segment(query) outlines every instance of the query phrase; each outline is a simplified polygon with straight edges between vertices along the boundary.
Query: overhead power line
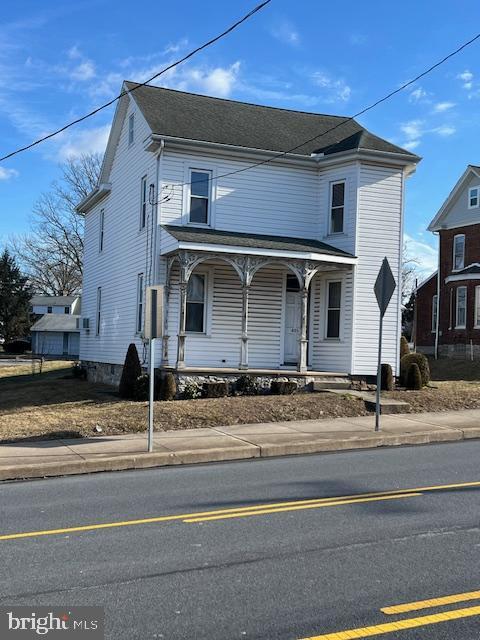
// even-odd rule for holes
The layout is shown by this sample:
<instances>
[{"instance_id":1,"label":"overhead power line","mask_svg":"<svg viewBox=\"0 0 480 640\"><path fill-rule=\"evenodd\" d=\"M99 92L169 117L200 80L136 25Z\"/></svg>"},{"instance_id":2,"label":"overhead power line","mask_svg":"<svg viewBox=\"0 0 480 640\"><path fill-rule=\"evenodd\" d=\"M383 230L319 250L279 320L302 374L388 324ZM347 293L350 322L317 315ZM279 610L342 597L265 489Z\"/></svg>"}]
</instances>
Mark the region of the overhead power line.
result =
<instances>
[{"instance_id":1,"label":"overhead power line","mask_svg":"<svg viewBox=\"0 0 480 640\"><path fill-rule=\"evenodd\" d=\"M480 33L479 33L467 41L422 72L410 80L404 83L384 96L351 116L345 118L335 125L324 131L306 140L287 150L275 154L270 157L247 166L202 180L195 181L195 183L200 182L212 182L221 178L250 170L256 167L264 165L284 157L305 145L315 141L337 129L349 122L371 110L401 92L421 79L442 65L450 59L458 54L476 41L480 39ZM173 189L189 185L191 182L171 185L165 185ZM171 197L167 196L168 200Z\"/></svg>"},{"instance_id":2,"label":"overhead power line","mask_svg":"<svg viewBox=\"0 0 480 640\"><path fill-rule=\"evenodd\" d=\"M55 131L42 137L27 145L9 153L0 158L0 162L12 157L33 147L40 144L45 141L54 137L73 126L95 115L113 104L125 95L131 93L137 89L148 84L170 70L186 61L201 51L212 45L232 32L271 2L271 0L264 0L241 18L221 33L190 52L180 59L172 63L142 83L138 83L133 89L123 91L118 95L109 101L86 114L68 123Z\"/></svg>"}]
</instances>

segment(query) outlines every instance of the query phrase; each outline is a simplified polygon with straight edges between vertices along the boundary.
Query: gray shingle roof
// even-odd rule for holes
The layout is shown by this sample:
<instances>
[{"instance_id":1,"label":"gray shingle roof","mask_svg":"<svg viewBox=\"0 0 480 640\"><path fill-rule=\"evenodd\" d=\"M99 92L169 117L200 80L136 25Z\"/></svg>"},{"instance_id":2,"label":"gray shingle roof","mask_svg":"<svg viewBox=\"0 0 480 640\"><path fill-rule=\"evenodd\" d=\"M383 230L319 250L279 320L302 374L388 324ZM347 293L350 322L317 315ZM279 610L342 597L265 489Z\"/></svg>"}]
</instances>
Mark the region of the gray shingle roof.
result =
<instances>
[{"instance_id":1,"label":"gray shingle roof","mask_svg":"<svg viewBox=\"0 0 480 640\"><path fill-rule=\"evenodd\" d=\"M204 141L278 152L286 151L295 147L301 142L317 136L315 140L296 149L293 153L309 156L313 153L331 154L340 151L361 149L400 153L416 162L419 157L369 132L354 120L349 120L334 130L320 137L322 133L342 122L346 117L290 110L223 99L152 86L140 86L136 83L126 81L126 88L138 87L132 94L153 133L186 139Z\"/></svg>"},{"instance_id":2,"label":"gray shingle roof","mask_svg":"<svg viewBox=\"0 0 480 640\"><path fill-rule=\"evenodd\" d=\"M199 228L170 225L163 225L164 229L179 242L184 242L214 244L260 249L267 249L291 252L311 252L343 257L355 257L352 255L320 241L310 239L242 233Z\"/></svg>"},{"instance_id":3,"label":"gray shingle roof","mask_svg":"<svg viewBox=\"0 0 480 640\"><path fill-rule=\"evenodd\" d=\"M461 270L455 271L455 276L466 274L480 274L480 265L479 263L475 263L470 265Z\"/></svg>"},{"instance_id":4,"label":"gray shingle roof","mask_svg":"<svg viewBox=\"0 0 480 640\"><path fill-rule=\"evenodd\" d=\"M32 305L45 306L68 306L72 304L79 296L47 296L37 295L32 297L31 302Z\"/></svg>"},{"instance_id":5,"label":"gray shingle roof","mask_svg":"<svg viewBox=\"0 0 480 640\"><path fill-rule=\"evenodd\" d=\"M56 314L44 314L31 328L32 332L38 331L57 332L78 332L80 328L77 328L77 320L81 317L78 315Z\"/></svg>"}]
</instances>

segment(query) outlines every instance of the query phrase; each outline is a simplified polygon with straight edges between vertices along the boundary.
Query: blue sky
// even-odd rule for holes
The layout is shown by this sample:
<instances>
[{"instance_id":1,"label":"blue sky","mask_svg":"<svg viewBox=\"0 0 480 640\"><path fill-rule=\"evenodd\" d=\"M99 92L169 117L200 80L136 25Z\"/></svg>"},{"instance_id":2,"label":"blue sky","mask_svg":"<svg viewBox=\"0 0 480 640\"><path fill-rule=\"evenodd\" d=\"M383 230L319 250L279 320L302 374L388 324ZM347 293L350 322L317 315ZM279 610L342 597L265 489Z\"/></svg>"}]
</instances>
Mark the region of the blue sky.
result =
<instances>
[{"instance_id":1,"label":"blue sky","mask_svg":"<svg viewBox=\"0 0 480 640\"><path fill-rule=\"evenodd\" d=\"M480 30L480 6L477 0L404 1L399 6L380 0L366 2L326 3L315 0L276 0L233 34L163 78L161 84L175 88L294 109L346 115L352 114L415 75ZM147 0L138 4L117 0L78 0L74 2L19 0L3 5L0 29L0 155L23 145L106 101L119 92L123 78L141 81L229 25L254 5L254 0L234 2L181 0L171 3ZM418 153L424 158L415 175L407 182L406 233L410 253L420 258L422 268L427 271L435 265L434 239L425 228L468 163L480 164L480 41L401 95L365 115L359 122L377 134ZM27 231L32 204L59 174L59 164L68 157L86 151L103 151L113 111L109 109L51 141L0 164L0 245L13 234Z\"/></svg>"}]
</instances>

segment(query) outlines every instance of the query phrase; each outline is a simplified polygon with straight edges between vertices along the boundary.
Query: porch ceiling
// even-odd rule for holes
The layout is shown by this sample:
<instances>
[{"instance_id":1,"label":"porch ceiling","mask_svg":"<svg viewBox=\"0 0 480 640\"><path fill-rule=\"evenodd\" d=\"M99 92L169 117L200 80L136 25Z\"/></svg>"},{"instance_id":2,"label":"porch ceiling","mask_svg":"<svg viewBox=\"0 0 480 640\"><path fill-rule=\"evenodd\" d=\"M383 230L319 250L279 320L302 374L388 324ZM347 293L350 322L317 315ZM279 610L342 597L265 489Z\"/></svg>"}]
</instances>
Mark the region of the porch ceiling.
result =
<instances>
[{"instance_id":1,"label":"porch ceiling","mask_svg":"<svg viewBox=\"0 0 480 640\"><path fill-rule=\"evenodd\" d=\"M173 250L184 249L199 251L239 254L259 255L273 257L295 258L344 264L353 264L357 261L355 256L318 240L311 239L254 234L172 225L164 225L163 228L179 243ZM168 253L172 253L172 248L169 247Z\"/></svg>"}]
</instances>

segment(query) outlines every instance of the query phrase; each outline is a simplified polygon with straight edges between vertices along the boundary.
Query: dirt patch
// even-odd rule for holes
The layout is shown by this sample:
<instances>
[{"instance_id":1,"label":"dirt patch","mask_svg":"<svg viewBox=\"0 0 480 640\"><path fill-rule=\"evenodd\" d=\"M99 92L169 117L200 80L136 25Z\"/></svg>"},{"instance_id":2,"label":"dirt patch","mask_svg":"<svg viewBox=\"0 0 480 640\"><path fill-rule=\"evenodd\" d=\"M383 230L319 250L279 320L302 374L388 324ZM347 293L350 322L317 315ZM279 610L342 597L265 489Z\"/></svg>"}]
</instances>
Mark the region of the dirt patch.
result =
<instances>
[{"instance_id":1,"label":"dirt patch","mask_svg":"<svg viewBox=\"0 0 480 640\"><path fill-rule=\"evenodd\" d=\"M41 436L48 437L60 437L67 431L70 437L77 433L84 436L115 434L146 431L147 403L122 401L114 389L105 385L96 385L70 377L65 369L57 369L38 376L18 375L0 380L0 441L4 442ZM300 393L292 396L253 396L162 402L155 402L155 429L161 431L241 424L368 415L363 402L356 398L331 394L316 394Z\"/></svg>"}]
</instances>

